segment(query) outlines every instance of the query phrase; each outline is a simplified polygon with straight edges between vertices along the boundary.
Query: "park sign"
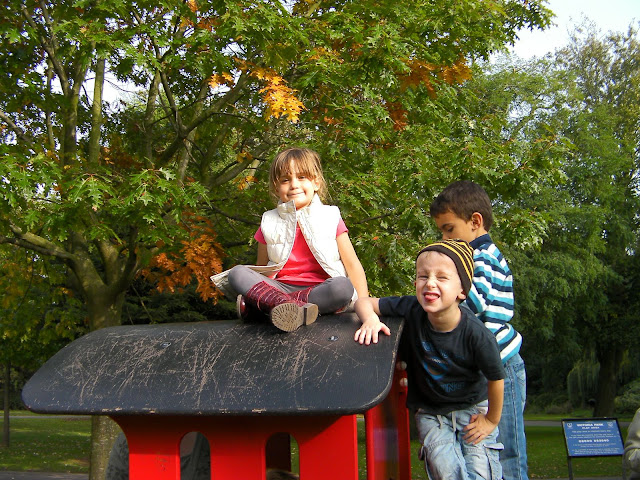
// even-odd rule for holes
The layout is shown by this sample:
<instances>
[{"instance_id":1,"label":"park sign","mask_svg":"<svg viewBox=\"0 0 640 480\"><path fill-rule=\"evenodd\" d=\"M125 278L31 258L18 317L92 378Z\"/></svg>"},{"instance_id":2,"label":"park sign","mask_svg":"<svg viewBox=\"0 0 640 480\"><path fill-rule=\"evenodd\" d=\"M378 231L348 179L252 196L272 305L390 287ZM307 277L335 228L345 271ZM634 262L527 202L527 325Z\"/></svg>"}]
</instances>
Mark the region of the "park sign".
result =
<instances>
[{"instance_id":1,"label":"park sign","mask_svg":"<svg viewBox=\"0 0 640 480\"><path fill-rule=\"evenodd\" d=\"M571 458L576 457L623 456L624 448L621 434L617 418L591 418L589 419L563 419L562 424L567 452L567 457L569 474L569 478L573 480L573 475Z\"/></svg>"},{"instance_id":2,"label":"park sign","mask_svg":"<svg viewBox=\"0 0 640 480\"><path fill-rule=\"evenodd\" d=\"M568 456L575 457L610 456L623 455L623 444L618 422L616 418L595 418L593 419L566 419L562 421Z\"/></svg>"}]
</instances>

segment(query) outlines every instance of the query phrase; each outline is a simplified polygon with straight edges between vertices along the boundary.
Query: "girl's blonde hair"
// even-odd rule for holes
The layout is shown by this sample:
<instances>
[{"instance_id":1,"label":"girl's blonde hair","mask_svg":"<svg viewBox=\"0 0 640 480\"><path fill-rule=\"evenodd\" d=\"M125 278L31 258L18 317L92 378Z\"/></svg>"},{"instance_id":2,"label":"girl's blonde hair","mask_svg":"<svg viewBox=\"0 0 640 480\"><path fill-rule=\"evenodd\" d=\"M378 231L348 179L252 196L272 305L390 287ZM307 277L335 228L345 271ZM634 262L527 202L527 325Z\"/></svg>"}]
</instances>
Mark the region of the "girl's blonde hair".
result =
<instances>
[{"instance_id":1,"label":"girl's blonde hair","mask_svg":"<svg viewBox=\"0 0 640 480\"><path fill-rule=\"evenodd\" d=\"M317 182L319 188L317 193L321 200L325 200L327 193L327 187L323 174L319 156L315 151L305 148L289 148L279 153L275 158L271 165L269 175L269 191L274 197L279 198L277 191L280 177L291 173L291 164L293 163L298 174L302 174Z\"/></svg>"}]
</instances>

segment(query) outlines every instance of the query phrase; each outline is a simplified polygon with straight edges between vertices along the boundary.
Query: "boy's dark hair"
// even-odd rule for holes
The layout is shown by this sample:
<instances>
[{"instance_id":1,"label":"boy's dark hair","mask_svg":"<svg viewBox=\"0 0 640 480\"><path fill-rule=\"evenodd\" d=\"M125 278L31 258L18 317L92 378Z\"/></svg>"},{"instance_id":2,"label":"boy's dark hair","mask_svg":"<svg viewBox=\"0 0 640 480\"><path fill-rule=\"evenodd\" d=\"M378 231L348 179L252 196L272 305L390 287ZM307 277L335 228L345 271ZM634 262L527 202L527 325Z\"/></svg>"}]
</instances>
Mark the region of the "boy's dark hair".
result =
<instances>
[{"instance_id":1,"label":"boy's dark hair","mask_svg":"<svg viewBox=\"0 0 640 480\"><path fill-rule=\"evenodd\" d=\"M491 201L485 190L479 185L471 181L463 180L449 184L433 201L430 207L430 216L432 217L451 212L467 222L471 219L474 212L482 214L485 230L489 231L493 222Z\"/></svg>"}]
</instances>

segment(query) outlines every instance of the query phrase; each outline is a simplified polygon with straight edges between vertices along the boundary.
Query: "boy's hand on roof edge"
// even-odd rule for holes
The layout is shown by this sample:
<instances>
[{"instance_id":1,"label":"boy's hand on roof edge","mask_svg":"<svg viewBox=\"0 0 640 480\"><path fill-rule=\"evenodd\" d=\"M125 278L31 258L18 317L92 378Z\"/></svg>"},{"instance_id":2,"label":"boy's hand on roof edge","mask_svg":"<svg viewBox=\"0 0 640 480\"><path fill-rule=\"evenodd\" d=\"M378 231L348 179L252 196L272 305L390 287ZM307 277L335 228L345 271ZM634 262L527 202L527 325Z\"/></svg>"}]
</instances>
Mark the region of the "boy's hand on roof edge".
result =
<instances>
[{"instance_id":1,"label":"boy's hand on roof edge","mask_svg":"<svg viewBox=\"0 0 640 480\"><path fill-rule=\"evenodd\" d=\"M355 332L354 340L361 344L368 345L372 343L378 343L379 335L380 330L387 335L391 334L389 327L378 319L372 319L363 323L359 329Z\"/></svg>"}]
</instances>

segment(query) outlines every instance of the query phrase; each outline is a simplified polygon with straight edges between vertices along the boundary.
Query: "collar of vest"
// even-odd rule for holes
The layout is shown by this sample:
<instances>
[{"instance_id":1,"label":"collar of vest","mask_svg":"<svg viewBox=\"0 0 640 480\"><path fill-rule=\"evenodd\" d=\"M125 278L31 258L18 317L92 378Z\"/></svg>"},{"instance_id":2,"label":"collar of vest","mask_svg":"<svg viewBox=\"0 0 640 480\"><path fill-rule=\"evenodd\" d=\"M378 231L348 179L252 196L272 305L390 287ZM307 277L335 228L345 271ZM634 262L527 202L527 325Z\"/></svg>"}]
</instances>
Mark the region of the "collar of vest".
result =
<instances>
[{"instance_id":1,"label":"collar of vest","mask_svg":"<svg viewBox=\"0 0 640 480\"><path fill-rule=\"evenodd\" d=\"M283 218L293 213L296 213L295 200L290 201L285 203L280 200L276 208L278 212L279 216ZM314 197L309 205L299 210L300 213L310 211L318 207L323 205L320 199L317 194L314 194Z\"/></svg>"}]
</instances>

